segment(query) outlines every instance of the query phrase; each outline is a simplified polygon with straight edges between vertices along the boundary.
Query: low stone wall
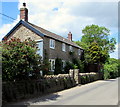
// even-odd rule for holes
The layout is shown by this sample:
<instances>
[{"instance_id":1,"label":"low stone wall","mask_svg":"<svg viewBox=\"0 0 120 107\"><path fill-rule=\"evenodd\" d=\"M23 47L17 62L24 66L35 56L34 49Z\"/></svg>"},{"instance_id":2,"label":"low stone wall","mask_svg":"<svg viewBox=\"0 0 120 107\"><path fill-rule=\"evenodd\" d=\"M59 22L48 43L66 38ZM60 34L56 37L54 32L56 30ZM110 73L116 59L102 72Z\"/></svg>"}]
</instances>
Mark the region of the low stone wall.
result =
<instances>
[{"instance_id":1,"label":"low stone wall","mask_svg":"<svg viewBox=\"0 0 120 107\"><path fill-rule=\"evenodd\" d=\"M77 69L73 69L75 70L71 69L69 72L69 74L71 77L72 78L75 80L76 84L84 84L95 81L101 79L102 79L103 75L104 74L96 72L84 73L79 73L79 70Z\"/></svg>"},{"instance_id":2,"label":"low stone wall","mask_svg":"<svg viewBox=\"0 0 120 107\"><path fill-rule=\"evenodd\" d=\"M45 77L39 80L24 81L16 82L3 82L3 86L2 84L3 90L2 89L3 95L3 99L2 97L3 103L8 102L14 101L18 101L22 99L31 98L39 96L50 93L59 91L65 89L70 88L75 86L76 84L74 80L74 79L71 78L69 74L61 74L57 75L49 75L43 76Z\"/></svg>"},{"instance_id":3,"label":"low stone wall","mask_svg":"<svg viewBox=\"0 0 120 107\"><path fill-rule=\"evenodd\" d=\"M42 78L38 80L23 81L15 82L3 82L2 86L3 102L3 103L8 102L14 101L18 101L22 99L31 98L39 96L50 93L55 92L69 88L76 86L78 84L84 84L100 79L100 74L98 73L79 73L79 70L75 69L76 70L70 70L69 74L50 75L46 75Z\"/></svg>"},{"instance_id":4,"label":"low stone wall","mask_svg":"<svg viewBox=\"0 0 120 107\"><path fill-rule=\"evenodd\" d=\"M90 73L79 73L80 79L80 83L83 84L89 83L100 79L99 76L101 74L92 72Z\"/></svg>"}]
</instances>

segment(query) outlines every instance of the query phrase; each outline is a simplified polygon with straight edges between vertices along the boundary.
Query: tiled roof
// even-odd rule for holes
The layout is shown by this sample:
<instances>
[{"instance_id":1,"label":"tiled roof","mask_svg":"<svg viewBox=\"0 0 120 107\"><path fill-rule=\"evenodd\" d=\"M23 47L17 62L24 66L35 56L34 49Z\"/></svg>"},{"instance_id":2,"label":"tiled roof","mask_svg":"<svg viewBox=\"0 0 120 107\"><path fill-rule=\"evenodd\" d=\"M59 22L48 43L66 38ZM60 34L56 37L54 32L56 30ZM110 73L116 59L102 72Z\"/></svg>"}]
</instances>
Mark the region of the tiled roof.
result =
<instances>
[{"instance_id":1,"label":"tiled roof","mask_svg":"<svg viewBox=\"0 0 120 107\"><path fill-rule=\"evenodd\" d=\"M83 49L75 43L61 36L51 32L42 28L31 23L27 22L30 26L31 24L31 26L39 31L45 35L43 36L49 37L62 42L70 45L78 48Z\"/></svg>"}]
</instances>

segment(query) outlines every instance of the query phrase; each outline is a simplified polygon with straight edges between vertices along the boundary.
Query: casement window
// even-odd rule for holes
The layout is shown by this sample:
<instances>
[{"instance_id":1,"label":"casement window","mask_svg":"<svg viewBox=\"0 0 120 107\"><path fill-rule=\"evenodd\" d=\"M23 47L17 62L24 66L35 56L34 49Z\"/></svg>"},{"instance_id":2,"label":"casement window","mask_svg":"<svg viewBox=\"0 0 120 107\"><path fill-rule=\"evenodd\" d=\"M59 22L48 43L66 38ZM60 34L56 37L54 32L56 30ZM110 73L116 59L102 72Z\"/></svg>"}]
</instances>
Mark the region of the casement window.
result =
<instances>
[{"instance_id":1,"label":"casement window","mask_svg":"<svg viewBox=\"0 0 120 107\"><path fill-rule=\"evenodd\" d=\"M82 50L78 49L78 55L81 55L81 51Z\"/></svg>"},{"instance_id":2,"label":"casement window","mask_svg":"<svg viewBox=\"0 0 120 107\"><path fill-rule=\"evenodd\" d=\"M37 55L38 53L42 58L43 60L43 40L38 40L40 41L37 41L36 45L38 49L37 51Z\"/></svg>"},{"instance_id":3,"label":"casement window","mask_svg":"<svg viewBox=\"0 0 120 107\"><path fill-rule=\"evenodd\" d=\"M71 46L69 46L69 51L72 52L73 52L73 47Z\"/></svg>"},{"instance_id":4,"label":"casement window","mask_svg":"<svg viewBox=\"0 0 120 107\"><path fill-rule=\"evenodd\" d=\"M55 69L55 59L49 59L50 65L50 71L54 71Z\"/></svg>"},{"instance_id":5,"label":"casement window","mask_svg":"<svg viewBox=\"0 0 120 107\"><path fill-rule=\"evenodd\" d=\"M64 71L65 66L66 64L65 60L62 60L62 70Z\"/></svg>"},{"instance_id":6,"label":"casement window","mask_svg":"<svg viewBox=\"0 0 120 107\"><path fill-rule=\"evenodd\" d=\"M66 51L66 47L65 43L62 43L62 51L66 52L64 51Z\"/></svg>"},{"instance_id":7,"label":"casement window","mask_svg":"<svg viewBox=\"0 0 120 107\"><path fill-rule=\"evenodd\" d=\"M51 39L50 40L50 48L55 49L55 40Z\"/></svg>"}]
</instances>

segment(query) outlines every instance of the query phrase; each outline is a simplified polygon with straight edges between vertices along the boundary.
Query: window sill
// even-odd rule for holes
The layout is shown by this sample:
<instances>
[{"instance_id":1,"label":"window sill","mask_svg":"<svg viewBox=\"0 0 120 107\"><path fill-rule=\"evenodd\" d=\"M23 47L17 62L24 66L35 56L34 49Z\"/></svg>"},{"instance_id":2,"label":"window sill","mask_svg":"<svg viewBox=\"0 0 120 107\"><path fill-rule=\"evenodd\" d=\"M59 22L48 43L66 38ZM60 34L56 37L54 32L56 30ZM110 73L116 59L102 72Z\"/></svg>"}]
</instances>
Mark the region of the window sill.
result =
<instances>
[{"instance_id":1,"label":"window sill","mask_svg":"<svg viewBox=\"0 0 120 107\"><path fill-rule=\"evenodd\" d=\"M50 47L50 49L56 49L54 47Z\"/></svg>"}]
</instances>

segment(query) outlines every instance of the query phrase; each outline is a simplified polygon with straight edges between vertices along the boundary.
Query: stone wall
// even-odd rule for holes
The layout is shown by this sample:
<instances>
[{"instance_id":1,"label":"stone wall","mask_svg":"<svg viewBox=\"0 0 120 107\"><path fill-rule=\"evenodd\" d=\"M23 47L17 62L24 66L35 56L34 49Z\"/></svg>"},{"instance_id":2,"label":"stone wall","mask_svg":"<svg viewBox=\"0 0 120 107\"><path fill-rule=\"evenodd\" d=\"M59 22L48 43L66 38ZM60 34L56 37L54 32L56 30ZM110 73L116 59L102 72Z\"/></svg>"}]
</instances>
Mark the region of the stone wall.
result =
<instances>
[{"instance_id":1,"label":"stone wall","mask_svg":"<svg viewBox=\"0 0 120 107\"><path fill-rule=\"evenodd\" d=\"M79 70L77 69L73 70L71 70L70 69L69 74L50 75L46 75L38 80L21 81L17 82L3 82L2 87L2 91L3 97L2 99L3 103L9 102L22 100L27 98L31 98L44 95L50 93L56 92L62 90L73 87L79 84L84 84L95 81L99 79L101 79L99 75L101 74L97 73L79 73Z\"/></svg>"},{"instance_id":2,"label":"stone wall","mask_svg":"<svg viewBox=\"0 0 120 107\"><path fill-rule=\"evenodd\" d=\"M61 74L57 75L49 75L43 76L45 77L38 80L21 81L17 82L3 82L2 86L3 90L2 91L3 93L2 98L3 104L7 103L8 102L18 101L28 98L32 98L40 96L54 92L55 92L69 88L74 87L76 84L74 80L75 79L70 78L69 74Z\"/></svg>"}]
</instances>

